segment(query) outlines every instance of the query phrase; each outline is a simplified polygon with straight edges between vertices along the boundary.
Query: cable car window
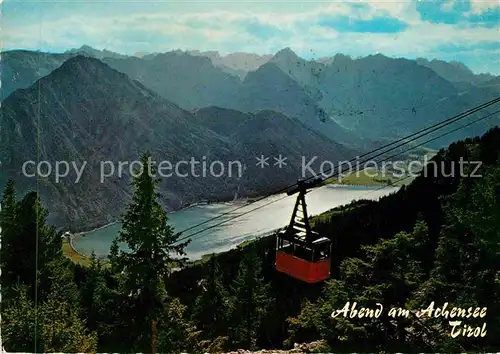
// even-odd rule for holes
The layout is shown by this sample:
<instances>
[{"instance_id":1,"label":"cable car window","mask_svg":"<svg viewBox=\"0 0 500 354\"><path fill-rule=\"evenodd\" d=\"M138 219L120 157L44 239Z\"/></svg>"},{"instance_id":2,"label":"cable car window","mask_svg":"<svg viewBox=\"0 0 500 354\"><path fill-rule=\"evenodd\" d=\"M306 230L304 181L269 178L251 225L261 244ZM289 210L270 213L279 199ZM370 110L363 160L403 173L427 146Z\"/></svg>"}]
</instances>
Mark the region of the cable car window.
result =
<instances>
[{"instance_id":1,"label":"cable car window","mask_svg":"<svg viewBox=\"0 0 500 354\"><path fill-rule=\"evenodd\" d=\"M330 256L330 244L328 243L324 243L316 246L314 254L314 261L320 261L326 259Z\"/></svg>"},{"instance_id":2,"label":"cable car window","mask_svg":"<svg viewBox=\"0 0 500 354\"><path fill-rule=\"evenodd\" d=\"M312 261L313 253L313 251L309 248L297 246L295 249L295 251L294 255L299 258L303 259L307 261Z\"/></svg>"}]
</instances>

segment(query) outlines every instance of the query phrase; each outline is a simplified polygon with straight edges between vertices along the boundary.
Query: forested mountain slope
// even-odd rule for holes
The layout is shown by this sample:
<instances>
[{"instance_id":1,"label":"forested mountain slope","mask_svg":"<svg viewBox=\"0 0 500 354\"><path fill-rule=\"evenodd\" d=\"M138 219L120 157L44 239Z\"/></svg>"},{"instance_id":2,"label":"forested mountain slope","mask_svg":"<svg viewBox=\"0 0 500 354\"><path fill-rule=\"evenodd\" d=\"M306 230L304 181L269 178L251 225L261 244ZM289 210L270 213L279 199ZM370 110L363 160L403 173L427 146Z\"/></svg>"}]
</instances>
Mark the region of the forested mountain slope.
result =
<instances>
[{"instance_id":1,"label":"forested mountain slope","mask_svg":"<svg viewBox=\"0 0 500 354\"><path fill-rule=\"evenodd\" d=\"M491 351L500 349L500 342L495 334L500 328L500 309L495 299L500 295L499 261L500 239L500 127L479 138L457 142L439 153L434 160L441 171L432 172L429 164L428 176L418 177L411 185L378 201L359 201L314 218L315 230L333 239L332 271L333 279L319 286L300 283L274 270L274 237L263 239L248 247L215 257L220 273L216 278L224 289L228 286L238 270L234 265L248 253L258 253L262 262L264 282L272 286L267 295L273 299L273 308L261 322L255 337L260 346L274 349L284 343L289 349L295 343L310 342L321 339L328 341L329 349L323 351L343 352L370 351L375 348L405 352L475 350ZM426 309L433 300L436 308L447 302L449 311L453 307L487 307L486 319L464 319L464 323L480 327L487 321L487 336L475 338L451 337L452 326L443 318L419 320L414 318L391 318L387 316L391 306L412 309ZM190 293L200 278L213 279L209 264L186 269L174 275L170 290L178 295ZM375 308L375 302L381 303L386 311L378 319L330 317L335 309L342 309L348 301ZM483 177L446 177L454 164L457 171L461 156L466 161L482 161L482 166L474 173ZM472 173L477 165L471 163L466 171ZM188 304L195 300L194 296L185 298Z\"/></svg>"},{"instance_id":2,"label":"forested mountain slope","mask_svg":"<svg viewBox=\"0 0 500 354\"><path fill-rule=\"evenodd\" d=\"M392 351L415 352L491 352L500 350L500 307L497 300L500 295L500 127L481 137L458 142L439 152L425 173L407 187L378 201L359 201L313 218L314 229L333 240L332 279L316 285L302 283L274 270L275 237L264 238L172 273L173 259L164 249L177 252L182 250L178 235L164 222L169 220L157 202L151 177L146 174L134 177L134 195L125 214L121 238L131 246L131 253L120 253L115 242L107 265L92 258L89 266L78 266L63 257L61 235L46 223L46 213L39 209L35 192L19 198L13 183L9 182L3 194L0 221L2 232L2 345L9 351L74 352L149 352L153 343L159 352L228 352L232 350L291 349L298 343L315 343L314 348L321 352ZM410 310L442 308L445 302L463 324L473 326L475 337L456 335L449 317L402 315L391 317L390 307ZM348 302L373 308L384 306L380 317L332 316ZM462 159L470 162L481 161L479 169L471 163L459 174L450 174L452 166ZM453 307L471 308L484 317L459 318ZM39 318L36 332L32 319ZM36 261L38 273L32 272Z\"/></svg>"}]
</instances>

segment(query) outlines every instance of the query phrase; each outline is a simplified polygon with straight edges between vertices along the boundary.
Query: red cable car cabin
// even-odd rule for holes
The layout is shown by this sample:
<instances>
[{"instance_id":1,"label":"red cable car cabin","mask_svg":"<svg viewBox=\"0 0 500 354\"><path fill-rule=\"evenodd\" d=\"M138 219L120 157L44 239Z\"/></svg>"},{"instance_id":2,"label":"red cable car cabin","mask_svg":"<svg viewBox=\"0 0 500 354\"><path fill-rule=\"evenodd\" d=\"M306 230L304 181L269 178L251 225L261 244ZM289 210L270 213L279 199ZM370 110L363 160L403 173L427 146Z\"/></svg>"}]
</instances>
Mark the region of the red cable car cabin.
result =
<instances>
[{"instance_id":1,"label":"red cable car cabin","mask_svg":"<svg viewBox=\"0 0 500 354\"><path fill-rule=\"evenodd\" d=\"M312 186L316 181L308 185L303 181L299 181L296 189L288 193L288 195L299 193L293 212L289 226L284 230L278 233L277 237L276 256L275 266L276 270L286 274L294 278L310 283L315 283L320 282L330 277L330 268L331 240L325 237L321 237L317 232L311 230L306 209L305 196L308 186Z\"/></svg>"}]
</instances>

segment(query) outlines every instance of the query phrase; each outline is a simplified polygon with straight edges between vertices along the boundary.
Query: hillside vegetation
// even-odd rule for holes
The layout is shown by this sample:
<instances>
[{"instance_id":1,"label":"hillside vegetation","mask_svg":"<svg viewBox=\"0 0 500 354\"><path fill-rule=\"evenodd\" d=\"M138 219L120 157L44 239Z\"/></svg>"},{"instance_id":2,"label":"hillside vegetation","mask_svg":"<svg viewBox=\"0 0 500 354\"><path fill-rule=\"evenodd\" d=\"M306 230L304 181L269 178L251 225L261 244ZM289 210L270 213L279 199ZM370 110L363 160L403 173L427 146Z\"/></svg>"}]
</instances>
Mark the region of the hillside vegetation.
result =
<instances>
[{"instance_id":1,"label":"hillside vegetation","mask_svg":"<svg viewBox=\"0 0 500 354\"><path fill-rule=\"evenodd\" d=\"M241 349L292 349L295 343L320 343L314 348L323 352L386 351L421 352L492 352L500 349L500 279L500 128L495 128L482 137L455 143L433 157L439 169L418 178L398 192L377 201L360 201L324 214L314 220L314 229L333 240L332 278L323 284L310 285L299 282L274 270L274 237L262 239L230 252L212 257L208 261L171 273L172 255L182 255L184 245L177 242L179 236L168 224L167 215L155 198L157 183L145 173L134 179L132 199L124 216L120 239L129 245L131 253L118 252L117 243L112 245L109 267L93 258L89 267L76 264L62 256L62 236L45 221L47 214L41 207L36 192L18 198L13 181L8 183L3 195L0 222L2 230L2 344L7 351L44 352L151 352L153 322L156 327L155 342L157 352L217 352ZM407 315L391 316L390 307L413 310L428 308L432 302L438 307L481 308L485 317L456 319L467 325L481 328L476 337L453 336L449 318ZM378 318L331 316L349 303L372 308L382 305L384 310ZM480 177L464 176L443 177L461 157L468 161L481 161ZM142 158L145 162L150 155L144 153Z\"/></svg>"}]
</instances>

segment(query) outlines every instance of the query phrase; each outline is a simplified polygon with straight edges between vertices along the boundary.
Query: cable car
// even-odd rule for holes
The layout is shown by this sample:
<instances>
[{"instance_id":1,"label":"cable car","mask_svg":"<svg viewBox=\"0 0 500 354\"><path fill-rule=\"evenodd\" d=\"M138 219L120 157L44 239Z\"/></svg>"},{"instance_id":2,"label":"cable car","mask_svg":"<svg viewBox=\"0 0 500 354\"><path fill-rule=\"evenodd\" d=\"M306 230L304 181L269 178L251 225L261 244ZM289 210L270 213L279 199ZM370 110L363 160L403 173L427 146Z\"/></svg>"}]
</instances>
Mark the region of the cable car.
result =
<instances>
[{"instance_id":1,"label":"cable car","mask_svg":"<svg viewBox=\"0 0 500 354\"><path fill-rule=\"evenodd\" d=\"M286 194L291 195L298 193L289 226L277 234L276 256L275 265L276 270L292 277L308 283L318 283L330 277L331 241L329 238L323 237L311 229L308 218L305 199L306 190L321 181L315 180L309 183L299 180L296 188Z\"/></svg>"}]
</instances>

